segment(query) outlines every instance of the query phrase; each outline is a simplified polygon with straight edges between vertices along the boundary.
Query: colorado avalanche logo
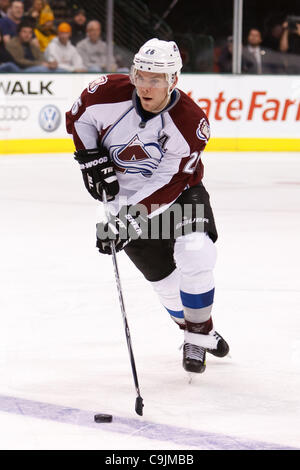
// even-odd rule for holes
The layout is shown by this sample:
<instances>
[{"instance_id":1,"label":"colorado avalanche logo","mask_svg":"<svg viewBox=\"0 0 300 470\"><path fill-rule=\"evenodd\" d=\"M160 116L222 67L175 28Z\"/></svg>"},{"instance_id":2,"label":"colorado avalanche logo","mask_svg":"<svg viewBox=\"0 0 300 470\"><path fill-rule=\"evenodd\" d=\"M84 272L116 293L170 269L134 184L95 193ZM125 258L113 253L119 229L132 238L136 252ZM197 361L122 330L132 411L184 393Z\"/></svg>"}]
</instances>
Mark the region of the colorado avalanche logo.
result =
<instances>
[{"instance_id":1,"label":"colorado avalanche logo","mask_svg":"<svg viewBox=\"0 0 300 470\"><path fill-rule=\"evenodd\" d=\"M95 93L98 88L100 85L104 85L108 80L108 77L105 75L103 75L101 76L95 80L89 83L88 87L87 89L88 93Z\"/></svg>"},{"instance_id":2,"label":"colorado avalanche logo","mask_svg":"<svg viewBox=\"0 0 300 470\"><path fill-rule=\"evenodd\" d=\"M210 136L210 128L205 118L201 118L200 122L196 131L196 133L197 137L201 140L203 140L206 142L209 140Z\"/></svg>"},{"instance_id":3,"label":"colorado avalanche logo","mask_svg":"<svg viewBox=\"0 0 300 470\"><path fill-rule=\"evenodd\" d=\"M117 171L124 173L140 173L147 178L151 177L161 161L163 155L158 143L152 143L144 144L136 134L128 143L121 145L113 146L109 149Z\"/></svg>"}]
</instances>

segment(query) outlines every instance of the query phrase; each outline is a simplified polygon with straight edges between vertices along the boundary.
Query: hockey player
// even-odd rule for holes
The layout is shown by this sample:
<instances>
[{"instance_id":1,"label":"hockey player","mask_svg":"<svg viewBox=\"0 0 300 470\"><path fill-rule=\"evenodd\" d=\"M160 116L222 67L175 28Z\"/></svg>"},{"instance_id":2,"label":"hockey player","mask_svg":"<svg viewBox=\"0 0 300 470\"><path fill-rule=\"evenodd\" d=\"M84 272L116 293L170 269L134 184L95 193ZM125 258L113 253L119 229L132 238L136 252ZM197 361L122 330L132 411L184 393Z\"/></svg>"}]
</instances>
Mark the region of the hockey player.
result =
<instances>
[{"instance_id":1,"label":"hockey player","mask_svg":"<svg viewBox=\"0 0 300 470\"><path fill-rule=\"evenodd\" d=\"M201 373L206 368L206 351L221 358L229 352L228 343L214 330L211 313L214 297L214 284L213 271L216 259L215 243L218 237L208 194L202 183L203 171L201 155L209 138L209 124L205 114L186 94L176 88L182 64L178 48L174 41L163 41L155 38L146 42L135 55L130 76L117 74L101 76L87 87L66 115L67 131L72 134L76 148L75 159L79 162L86 188L95 199L102 201L105 191L111 215L110 220L97 224L97 246L100 252L111 254L110 242L114 240L116 251L123 249L153 287L170 316L184 332L183 366L187 371Z\"/></svg>"}]
</instances>

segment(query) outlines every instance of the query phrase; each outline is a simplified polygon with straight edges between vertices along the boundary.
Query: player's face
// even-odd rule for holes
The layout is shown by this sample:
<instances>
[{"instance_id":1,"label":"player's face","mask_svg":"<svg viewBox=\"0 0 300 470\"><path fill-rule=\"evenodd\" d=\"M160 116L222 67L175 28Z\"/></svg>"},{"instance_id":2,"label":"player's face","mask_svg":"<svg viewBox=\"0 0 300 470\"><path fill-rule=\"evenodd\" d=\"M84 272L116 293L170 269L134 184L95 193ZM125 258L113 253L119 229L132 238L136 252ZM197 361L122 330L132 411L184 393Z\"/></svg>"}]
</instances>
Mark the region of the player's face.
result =
<instances>
[{"instance_id":1,"label":"player's face","mask_svg":"<svg viewBox=\"0 0 300 470\"><path fill-rule=\"evenodd\" d=\"M169 99L168 90L168 83L165 74L155 73L149 72L137 71L135 79L135 84L139 98L140 98L141 104L144 110L155 113L161 111L167 104Z\"/></svg>"}]
</instances>

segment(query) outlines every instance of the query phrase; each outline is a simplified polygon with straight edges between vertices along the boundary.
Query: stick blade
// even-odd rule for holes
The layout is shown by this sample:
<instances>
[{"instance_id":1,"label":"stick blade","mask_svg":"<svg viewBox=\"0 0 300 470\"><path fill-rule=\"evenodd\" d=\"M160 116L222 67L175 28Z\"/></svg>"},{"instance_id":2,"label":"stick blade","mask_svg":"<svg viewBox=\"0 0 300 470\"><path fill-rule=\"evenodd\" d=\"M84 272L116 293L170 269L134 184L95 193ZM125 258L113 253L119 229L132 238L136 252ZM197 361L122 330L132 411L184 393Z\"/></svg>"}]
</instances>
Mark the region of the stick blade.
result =
<instances>
[{"instance_id":1,"label":"stick blade","mask_svg":"<svg viewBox=\"0 0 300 470\"><path fill-rule=\"evenodd\" d=\"M138 396L136 399L135 406L135 410L138 415L142 416L143 414L143 406L144 408L143 400L141 396Z\"/></svg>"}]
</instances>

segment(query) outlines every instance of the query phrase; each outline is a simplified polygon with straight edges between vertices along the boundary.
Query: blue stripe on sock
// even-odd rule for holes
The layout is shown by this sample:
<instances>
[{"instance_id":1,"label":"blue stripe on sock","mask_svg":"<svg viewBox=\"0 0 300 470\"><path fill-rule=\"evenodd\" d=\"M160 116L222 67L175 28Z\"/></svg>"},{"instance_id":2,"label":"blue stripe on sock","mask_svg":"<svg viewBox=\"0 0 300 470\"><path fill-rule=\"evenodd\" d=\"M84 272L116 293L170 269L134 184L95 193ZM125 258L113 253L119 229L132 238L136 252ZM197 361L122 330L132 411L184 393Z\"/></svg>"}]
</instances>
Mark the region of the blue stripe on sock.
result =
<instances>
[{"instance_id":1,"label":"blue stripe on sock","mask_svg":"<svg viewBox=\"0 0 300 470\"><path fill-rule=\"evenodd\" d=\"M183 319L184 319L184 315L183 310L179 311L174 311L169 309L165 307L169 314L176 318Z\"/></svg>"},{"instance_id":2,"label":"blue stripe on sock","mask_svg":"<svg viewBox=\"0 0 300 470\"><path fill-rule=\"evenodd\" d=\"M205 293L199 294L192 294L181 291L180 292L181 298L183 305L183 306L194 309L203 308L210 306L213 302L214 298L214 293L215 289L213 287L213 289Z\"/></svg>"}]
</instances>

